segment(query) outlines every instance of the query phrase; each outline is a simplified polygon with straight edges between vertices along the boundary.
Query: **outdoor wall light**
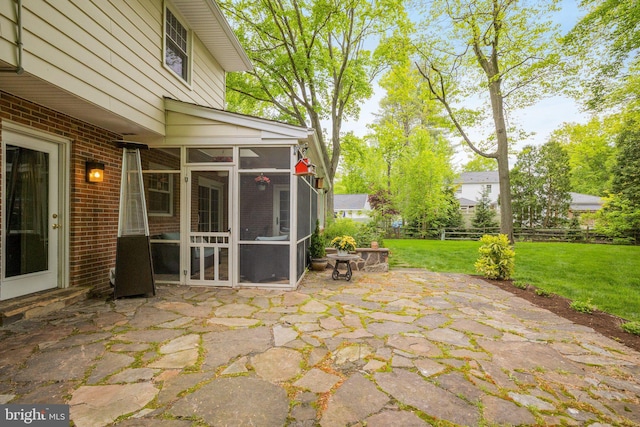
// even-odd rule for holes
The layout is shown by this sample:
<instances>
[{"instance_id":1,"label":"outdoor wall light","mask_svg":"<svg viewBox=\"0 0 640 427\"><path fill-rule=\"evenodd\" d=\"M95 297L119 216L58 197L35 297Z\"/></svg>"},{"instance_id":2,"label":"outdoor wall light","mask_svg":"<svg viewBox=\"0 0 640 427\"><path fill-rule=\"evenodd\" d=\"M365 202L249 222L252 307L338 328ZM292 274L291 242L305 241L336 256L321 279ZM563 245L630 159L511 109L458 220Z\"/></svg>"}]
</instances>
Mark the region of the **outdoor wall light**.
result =
<instances>
[{"instance_id":1,"label":"outdoor wall light","mask_svg":"<svg viewBox=\"0 0 640 427\"><path fill-rule=\"evenodd\" d=\"M106 164L94 161L86 161L86 181L90 183L96 183L103 182L105 165Z\"/></svg>"}]
</instances>

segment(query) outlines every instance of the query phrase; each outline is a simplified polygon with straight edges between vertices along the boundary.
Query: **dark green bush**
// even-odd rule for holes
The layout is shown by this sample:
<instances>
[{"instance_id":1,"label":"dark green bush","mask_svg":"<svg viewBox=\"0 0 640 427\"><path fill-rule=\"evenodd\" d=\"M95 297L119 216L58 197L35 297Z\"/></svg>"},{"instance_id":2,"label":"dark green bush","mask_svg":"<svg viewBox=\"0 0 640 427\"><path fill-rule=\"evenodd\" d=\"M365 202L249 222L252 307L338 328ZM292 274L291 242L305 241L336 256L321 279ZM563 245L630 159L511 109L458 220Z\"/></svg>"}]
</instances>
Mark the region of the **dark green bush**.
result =
<instances>
[{"instance_id":1,"label":"dark green bush","mask_svg":"<svg viewBox=\"0 0 640 427\"><path fill-rule=\"evenodd\" d=\"M309 254L312 259L324 258L326 254L326 243L323 236L320 231L319 222L317 219L315 229L311 236L309 250Z\"/></svg>"}]
</instances>

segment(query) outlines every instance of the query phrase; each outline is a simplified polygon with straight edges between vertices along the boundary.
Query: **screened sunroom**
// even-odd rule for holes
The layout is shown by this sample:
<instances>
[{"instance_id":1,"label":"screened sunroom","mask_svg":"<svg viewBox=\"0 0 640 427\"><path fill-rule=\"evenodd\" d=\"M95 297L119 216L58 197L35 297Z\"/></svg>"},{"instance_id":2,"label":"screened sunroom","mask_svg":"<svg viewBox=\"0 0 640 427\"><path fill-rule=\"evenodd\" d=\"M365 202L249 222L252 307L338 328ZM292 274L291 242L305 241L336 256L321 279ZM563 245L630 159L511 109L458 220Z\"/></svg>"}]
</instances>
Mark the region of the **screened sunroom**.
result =
<instances>
[{"instance_id":1,"label":"screened sunroom","mask_svg":"<svg viewBox=\"0 0 640 427\"><path fill-rule=\"evenodd\" d=\"M324 219L324 190L316 188L324 171L313 130L171 100L167 100L167 134L163 140L144 141L150 148L141 152L155 283L169 283L227 287L252 286L294 289L307 268L307 250L316 219ZM302 159L314 165L316 170L295 171Z\"/></svg>"}]
</instances>

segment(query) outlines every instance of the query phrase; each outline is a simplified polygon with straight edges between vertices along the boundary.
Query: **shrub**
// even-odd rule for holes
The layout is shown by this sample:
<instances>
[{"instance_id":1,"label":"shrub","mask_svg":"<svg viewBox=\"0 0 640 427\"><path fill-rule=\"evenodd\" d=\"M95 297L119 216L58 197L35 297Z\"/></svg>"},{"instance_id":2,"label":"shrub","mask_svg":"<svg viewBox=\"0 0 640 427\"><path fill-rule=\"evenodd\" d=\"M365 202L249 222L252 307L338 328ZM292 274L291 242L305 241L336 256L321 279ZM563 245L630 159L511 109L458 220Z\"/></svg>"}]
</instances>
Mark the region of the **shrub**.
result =
<instances>
[{"instance_id":1,"label":"shrub","mask_svg":"<svg viewBox=\"0 0 640 427\"><path fill-rule=\"evenodd\" d=\"M381 247L383 247L382 234L378 233L374 222L366 223L357 223L349 218L338 218L325 227L324 234L326 242L331 242L335 237L347 235L353 237L356 241L359 247L369 247L372 241L377 241Z\"/></svg>"},{"instance_id":2,"label":"shrub","mask_svg":"<svg viewBox=\"0 0 640 427\"><path fill-rule=\"evenodd\" d=\"M518 281L514 281L513 284L515 287L520 289L525 290L528 288L528 284L526 282Z\"/></svg>"},{"instance_id":3,"label":"shrub","mask_svg":"<svg viewBox=\"0 0 640 427\"><path fill-rule=\"evenodd\" d=\"M479 241L484 244L479 248L480 256L474 265L477 271L482 274L487 278L505 280L510 278L514 272L515 264L515 252L511 247L510 243L506 235L502 234L497 236L485 235Z\"/></svg>"},{"instance_id":4,"label":"shrub","mask_svg":"<svg viewBox=\"0 0 640 427\"><path fill-rule=\"evenodd\" d=\"M324 258L326 254L326 243L320 231L319 222L317 219L315 229L311 236L309 250L309 254L311 258L315 259Z\"/></svg>"},{"instance_id":5,"label":"shrub","mask_svg":"<svg viewBox=\"0 0 640 427\"><path fill-rule=\"evenodd\" d=\"M621 325L621 328L625 331L634 335L640 335L640 322L636 321L631 321L633 322L627 322Z\"/></svg>"},{"instance_id":6,"label":"shrub","mask_svg":"<svg viewBox=\"0 0 640 427\"><path fill-rule=\"evenodd\" d=\"M591 303L591 299L590 298L586 301L574 301L570 304L570 308L571 308L576 311L583 313L590 314L597 309L597 307Z\"/></svg>"},{"instance_id":7,"label":"shrub","mask_svg":"<svg viewBox=\"0 0 640 427\"><path fill-rule=\"evenodd\" d=\"M336 237L344 235L356 236L358 230L357 225L352 219L348 218L340 218L330 222L330 223L325 226L324 233L326 242L330 242L332 240Z\"/></svg>"},{"instance_id":8,"label":"shrub","mask_svg":"<svg viewBox=\"0 0 640 427\"><path fill-rule=\"evenodd\" d=\"M536 295L546 297L548 297L552 295L551 292L542 288L537 288L535 291Z\"/></svg>"},{"instance_id":9,"label":"shrub","mask_svg":"<svg viewBox=\"0 0 640 427\"><path fill-rule=\"evenodd\" d=\"M369 247L373 241L377 241L380 247L384 247L383 236L382 228L379 230L375 222L371 221L367 223L357 223L357 232L352 235L358 243L359 247Z\"/></svg>"}]
</instances>

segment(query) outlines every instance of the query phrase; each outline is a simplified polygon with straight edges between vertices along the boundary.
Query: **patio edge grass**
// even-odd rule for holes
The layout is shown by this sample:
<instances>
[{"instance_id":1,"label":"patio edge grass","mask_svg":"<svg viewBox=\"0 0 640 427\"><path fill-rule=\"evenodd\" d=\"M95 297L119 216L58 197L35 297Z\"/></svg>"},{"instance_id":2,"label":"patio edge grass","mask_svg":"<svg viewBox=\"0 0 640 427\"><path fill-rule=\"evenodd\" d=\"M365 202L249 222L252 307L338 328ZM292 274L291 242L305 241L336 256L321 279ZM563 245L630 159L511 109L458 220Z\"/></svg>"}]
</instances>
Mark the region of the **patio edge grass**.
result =
<instances>
[{"instance_id":1,"label":"patio edge grass","mask_svg":"<svg viewBox=\"0 0 640 427\"><path fill-rule=\"evenodd\" d=\"M621 317L629 321L640 321L640 246L603 245L571 243L546 243L518 242L515 246L516 255L514 281L523 282L573 300L590 300L600 310ZM478 275L473 266L478 256L479 241L457 241L385 239L385 245L390 249L390 268L422 268L436 272Z\"/></svg>"}]
</instances>

